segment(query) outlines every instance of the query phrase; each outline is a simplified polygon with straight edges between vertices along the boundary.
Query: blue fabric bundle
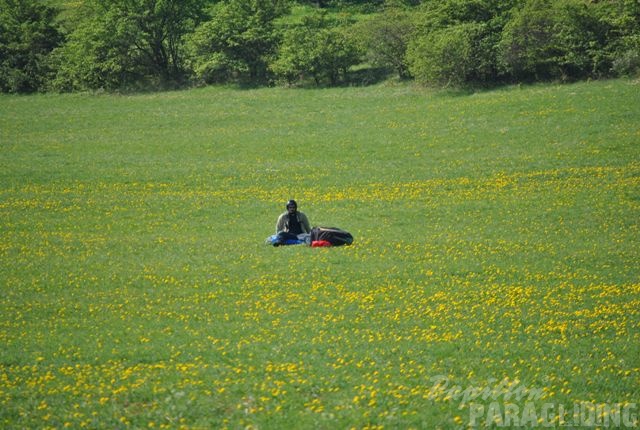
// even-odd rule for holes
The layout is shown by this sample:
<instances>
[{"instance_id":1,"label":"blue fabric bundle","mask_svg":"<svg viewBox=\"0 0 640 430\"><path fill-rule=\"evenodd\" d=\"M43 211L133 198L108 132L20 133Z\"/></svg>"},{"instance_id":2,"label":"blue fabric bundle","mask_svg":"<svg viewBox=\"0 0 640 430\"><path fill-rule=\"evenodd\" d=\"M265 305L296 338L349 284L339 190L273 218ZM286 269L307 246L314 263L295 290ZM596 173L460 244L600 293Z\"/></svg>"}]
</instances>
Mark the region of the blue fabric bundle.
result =
<instances>
[{"instance_id":1,"label":"blue fabric bundle","mask_svg":"<svg viewBox=\"0 0 640 430\"><path fill-rule=\"evenodd\" d=\"M296 245L303 244L306 242L303 240L283 237L282 235L273 235L266 238L266 243L275 246Z\"/></svg>"}]
</instances>

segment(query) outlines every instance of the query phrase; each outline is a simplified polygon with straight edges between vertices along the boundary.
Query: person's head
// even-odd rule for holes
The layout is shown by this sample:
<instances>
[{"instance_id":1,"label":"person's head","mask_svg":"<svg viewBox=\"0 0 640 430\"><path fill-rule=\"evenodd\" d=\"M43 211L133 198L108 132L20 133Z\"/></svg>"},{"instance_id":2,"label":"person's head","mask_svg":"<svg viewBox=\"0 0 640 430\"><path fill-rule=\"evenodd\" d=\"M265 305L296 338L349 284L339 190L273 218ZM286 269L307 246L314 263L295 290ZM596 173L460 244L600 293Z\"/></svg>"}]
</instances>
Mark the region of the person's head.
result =
<instances>
[{"instance_id":1,"label":"person's head","mask_svg":"<svg viewBox=\"0 0 640 430\"><path fill-rule=\"evenodd\" d=\"M289 200L286 205L286 210L287 208L288 213L292 214L296 212L297 210L297 204L295 200Z\"/></svg>"}]
</instances>

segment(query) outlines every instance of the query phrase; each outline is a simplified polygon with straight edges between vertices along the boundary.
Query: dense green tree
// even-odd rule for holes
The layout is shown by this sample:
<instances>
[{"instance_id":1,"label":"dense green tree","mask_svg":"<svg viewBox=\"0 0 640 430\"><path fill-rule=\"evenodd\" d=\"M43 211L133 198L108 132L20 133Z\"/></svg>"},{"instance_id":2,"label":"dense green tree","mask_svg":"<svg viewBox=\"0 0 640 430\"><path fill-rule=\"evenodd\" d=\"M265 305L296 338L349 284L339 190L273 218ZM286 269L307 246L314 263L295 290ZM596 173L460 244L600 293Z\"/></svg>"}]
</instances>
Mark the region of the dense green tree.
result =
<instances>
[{"instance_id":1,"label":"dense green tree","mask_svg":"<svg viewBox=\"0 0 640 430\"><path fill-rule=\"evenodd\" d=\"M104 88L109 89L145 85L164 87L180 85L187 75L184 65L184 36L191 32L202 16L205 0L95 0L86 3L81 21L69 36L69 42L56 55L59 70L53 86L58 89Z\"/></svg>"},{"instance_id":2,"label":"dense green tree","mask_svg":"<svg viewBox=\"0 0 640 430\"><path fill-rule=\"evenodd\" d=\"M489 0L423 0L419 10L417 12L417 22L419 29L419 33L424 34L442 28L454 25L473 22L486 24L497 19L499 20L507 14L520 0L505 0L501 1Z\"/></svg>"},{"instance_id":3,"label":"dense green tree","mask_svg":"<svg viewBox=\"0 0 640 430\"><path fill-rule=\"evenodd\" d=\"M127 15L131 17L138 36L134 41L134 45L142 55L142 59L155 75L166 81L179 81L183 76L183 39L186 34L192 32L202 15L202 10L205 3L201 0L139 0L135 2L128 0L121 0L119 7Z\"/></svg>"},{"instance_id":4,"label":"dense green tree","mask_svg":"<svg viewBox=\"0 0 640 430\"><path fill-rule=\"evenodd\" d=\"M67 43L53 53L57 67L57 74L51 85L53 89L60 91L69 91L91 89L101 89L112 90L139 85L145 76L144 70L134 49L131 42L135 37L135 30L131 24L120 16L115 10L105 10L100 13L87 13L73 31L69 34Z\"/></svg>"},{"instance_id":5,"label":"dense green tree","mask_svg":"<svg viewBox=\"0 0 640 430\"><path fill-rule=\"evenodd\" d=\"M621 38L619 45L612 60L612 70L616 75L621 76L635 77L640 75L640 34L636 35L631 35Z\"/></svg>"},{"instance_id":6,"label":"dense green tree","mask_svg":"<svg viewBox=\"0 0 640 430\"><path fill-rule=\"evenodd\" d=\"M393 69L400 78L408 78L410 74L406 58L407 47L414 32L414 19L410 10L395 2L388 2L383 11L361 25L359 29L363 34L364 42L367 52L366 56L371 65L375 67L381 67Z\"/></svg>"},{"instance_id":7,"label":"dense green tree","mask_svg":"<svg viewBox=\"0 0 640 430\"><path fill-rule=\"evenodd\" d=\"M411 73L421 83L446 87L451 86L455 87L464 85L469 82L475 67L475 50L476 42L483 29L483 24L469 22L445 27L429 33L422 37L416 39L410 46L407 55Z\"/></svg>"},{"instance_id":8,"label":"dense green tree","mask_svg":"<svg viewBox=\"0 0 640 430\"><path fill-rule=\"evenodd\" d=\"M267 75L269 58L275 52L277 44L277 34L275 30L275 20L284 14L288 9L287 2L276 0L226 0L215 5L211 13L211 18L198 27L192 36L189 44L192 66L198 78L208 83L227 81L231 79L239 79L254 82L265 82Z\"/></svg>"},{"instance_id":9,"label":"dense green tree","mask_svg":"<svg viewBox=\"0 0 640 430\"><path fill-rule=\"evenodd\" d=\"M415 14L415 30L408 46L407 61L417 80L430 85L445 85L494 84L501 79L498 72L497 55L497 45L503 28L508 19L509 12L518 0L495 1L491 0L425 0Z\"/></svg>"},{"instance_id":10,"label":"dense green tree","mask_svg":"<svg viewBox=\"0 0 640 430\"><path fill-rule=\"evenodd\" d=\"M324 83L335 85L344 80L350 67L360 62L362 54L359 44L349 33L350 27L348 23L337 24L327 19L325 13L318 13L311 16L304 17L301 24L293 26L286 31L278 53L277 59L271 64L271 69L279 78L291 83L303 81L307 78L312 78L317 85Z\"/></svg>"},{"instance_id":11,"label":"dense green tree","mask_svg":"<svg viewBox=\"0 0 640 430\"><path fill-rule=\"evenodd\" d=\"M30 92L43 90L49 75L52 71L49 56L52 50L62 43L63 37L55 23L57 11L37 1L27 0L0 0L0 92Z\"/></svg>"},{"instance_id":12,"label":"dense green tree","mask_svg":"<svg viewBox=\"0 0 640 430\"><path fill-rule=\"evenodd\" d=\"M393 70L402 78L413 76L421 83L444 86L489 85L507 81L569 80L640 74L640 0L591 1L587 0L204 0L86 0L60 14L36 0L0 0L0 92L22 92L54 90L167 88L192 83L194 78L203 83L238 81L253 84L267 84L277 80L291 83L312 82L334 86L356 75L348 71L355 65L372 67L361 75ZM289 16L291 3L303 3ZM358 10L358 20L347 18ZM60 23L69 30L61 32Z\"/></svg>"},{"instance_id":13,"label":"dense green tree","mask_svg":"<svg viewBox=\"0 0 640 430\"><path fill-rule=\"evenodd\" d=\"M610 32L609 25L599 19L593 6L580 0L527 0L523 7L514 10L511 18L505 27L499 45L499 59L503 70L516 80L566 79L574 79L607 75L611 67L604 53L607 40L607 36Z\"/></svg>"},{"instance_id":14,"label":"dense green tree","mask_svg":"<svg viewBox=\"0 0 640 430\"><path fill-rule=\"evenodd\" d=\"M383 4L384 0L298 0L299 3L304 4L309 4L321 8L332 8L337 10L356 7L362 10L367 10L371 11L375 10ZM418 0L408 0L411 1L420 1Z\"/></svg>"},{"instance_id":15,"label":"dense green tree","mask_svg":"<svg viewBox=\"0 0 640 430\"><path fill-rule=\"evenodd\" d=\"M636 0L621 0L614 2L604 2L593 5L595 12L606 31L603 37L606 41L604 49L598 53L600 69L606 70L609 66L614 74L625 76L637 76L640 72L640 3Z\"/></svg>"},{"instance_id":16,"label":"dense green tree","mask_svg":"<svg viewBox=\"0 0 640 430\"><path fill-rule=\"evenodd\" d=\"M504 71L519 79L535 79L548 78L557 74L557 58L560 54L559 47L555 44L556 18L552 2L548 0L528 0L522 8L517 9L504 29L500 45L499 58Z\"/></svg>"}]
</instances>

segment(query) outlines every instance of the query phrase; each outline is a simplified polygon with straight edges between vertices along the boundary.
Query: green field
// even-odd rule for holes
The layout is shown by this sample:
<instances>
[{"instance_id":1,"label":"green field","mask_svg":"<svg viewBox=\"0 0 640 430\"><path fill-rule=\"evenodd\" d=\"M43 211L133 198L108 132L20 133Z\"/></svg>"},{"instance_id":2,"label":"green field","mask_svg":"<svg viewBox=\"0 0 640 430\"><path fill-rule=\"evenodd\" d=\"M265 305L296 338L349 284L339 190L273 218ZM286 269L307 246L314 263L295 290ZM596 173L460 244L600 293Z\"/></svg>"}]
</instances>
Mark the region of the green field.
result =
<instances>
[{"instance_id":1,"label":"green field","mask_svg":"<svg viewBox=\"0 0 640 430\"><path fill-rule=\"evenodd\" d=\"M5 428L450 428L557 425L571 421L556 412L579 405L586 425L593 410L599 426L634 424L624 412L640 413L640 83L623 80L562 85L515 87L471 94L434 92L405 85L310 90L209 88L141 95L68 95L0 96L0 427ZM313 225L338 226L354 234L354 245L340 248L272 247L264 244L288 198L295 198ZM535 416L522 414L533 403ZM549 403L556 415L542 413Z\"/></svg>"}]
</instances>

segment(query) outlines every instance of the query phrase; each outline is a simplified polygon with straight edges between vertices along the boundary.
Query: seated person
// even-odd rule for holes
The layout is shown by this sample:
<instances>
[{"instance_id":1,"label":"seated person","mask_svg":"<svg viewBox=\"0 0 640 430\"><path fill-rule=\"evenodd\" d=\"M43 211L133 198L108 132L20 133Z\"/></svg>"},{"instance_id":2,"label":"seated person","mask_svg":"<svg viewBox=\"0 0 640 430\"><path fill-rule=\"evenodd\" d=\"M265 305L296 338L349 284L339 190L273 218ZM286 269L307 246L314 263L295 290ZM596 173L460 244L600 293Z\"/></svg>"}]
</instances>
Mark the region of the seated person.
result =
<instances>
[{"instance_id":1,"label":"seated person","mask_svg":"<svg viewBox=\"0 0 640 430\"><path fill-rule=\"evenodd\" d=\"M281 214L278 218L276 225L276 234L287 237L302 239L311 232L311 227L307 217L304 213L297 211L297 204L295 200L289 200L286 205L287 211Z\"/></svg>"}]
</instances>

